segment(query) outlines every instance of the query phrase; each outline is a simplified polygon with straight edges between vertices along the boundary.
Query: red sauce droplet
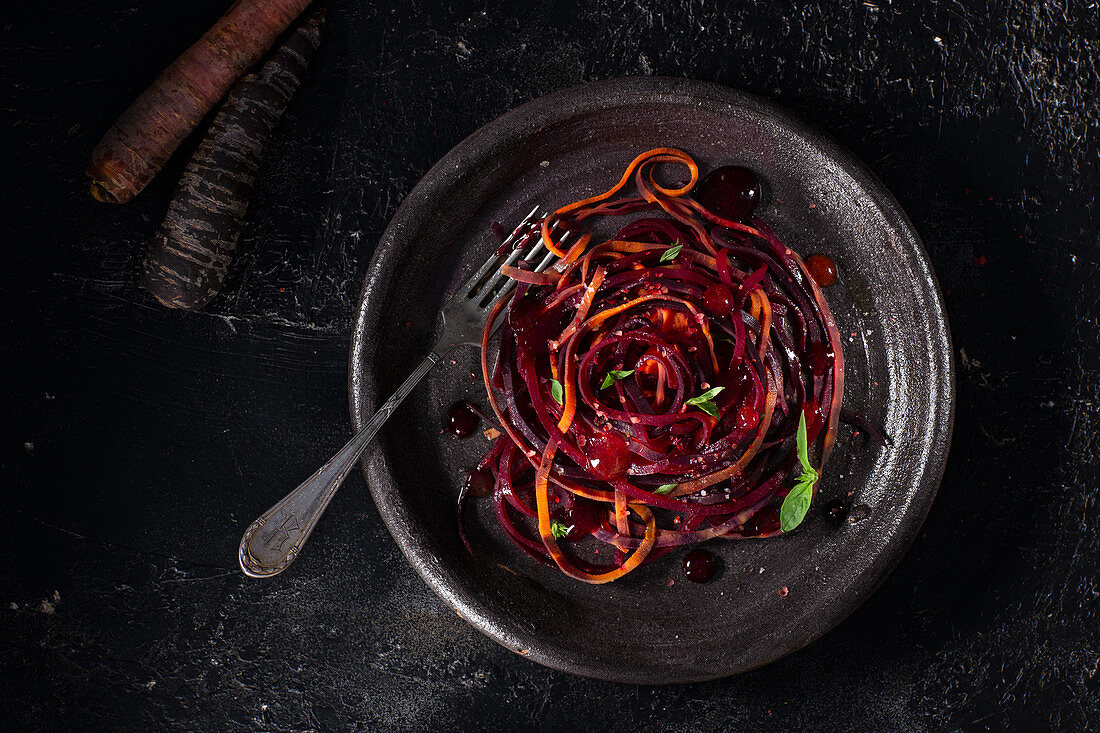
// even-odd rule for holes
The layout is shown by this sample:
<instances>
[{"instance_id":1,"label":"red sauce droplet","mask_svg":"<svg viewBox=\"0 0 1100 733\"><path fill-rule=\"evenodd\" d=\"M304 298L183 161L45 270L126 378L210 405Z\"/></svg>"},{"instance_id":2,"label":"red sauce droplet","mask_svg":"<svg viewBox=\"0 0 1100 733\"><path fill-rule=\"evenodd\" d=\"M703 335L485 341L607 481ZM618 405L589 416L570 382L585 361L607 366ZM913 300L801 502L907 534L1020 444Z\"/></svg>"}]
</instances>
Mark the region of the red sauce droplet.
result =
<instances>
[{"instance_id":1,"label":"red sauce droplet","mask_svg":"<svg viewBox=\"0 0 1100 733\"><path fill-rule=\"evenodd\" d=\"M690 581L698 583L706 582L712 578L715 572L716 562L714 556L704 548L697 548L690 551L684 556L682 565L684 574Z\"/></svg>"},{"instance_id":2,"label":"red sauce droplet","mask_svg":"<svg viewBox=\"0 0 1100 733\"><path fill-rule=\"evenodd\" d=\"M471 469L467 474L465 488L469 495L477 499L485 498L491 494L495 484L495 480L491 471L487 467Z\"/></svg>"},{"instance_id":3,"label":"red sauce droplet","mask_svg":"<svg viewBox=\"0 0 1100 733\"><path fill-rule=\"evenodd\" d=\"M834 363L834 353L825 343L815 342L809 345L806 351L806 362L813 374L820 375L827 373Z\"/></svg>"},{"instance_id":4,"label":"red sauce droplet","mask_svg":"<svg viewBox=\"0 0 1100 733\"><path fill-rule=\"evenodd\" d=\"M717 316L727 316L732 312L734 304L734 297L732 292L725 284L717 283L706 288L703 294L704 306L708 311Z\"/></svg>"},{"instance_id":5,"label":"red sauce droplet","mask_svg":"<svg viewBox=\"0 0 1100 733\"><path fill-rule=\"evenodd\" d=\"M760 181L753 172L740 166L722 166L712 171L703 178L698 187L698 200L706 208L723 219L739 222L746 222L751 218L760 200Z\"/></svg>"},{"instance_id":6,"label":"red sauce droplet","mask_svg":"<svg viewBox=\"0 0 1100 733\"><path fill-rule=\"evenodd\" d=\"M850 506L849 502L841 498L834 498L827 503L824 508L824 515L831 521L836 524L842 524L847 520L850 510Z\"/></svg>"},{"instance_id":7,"label":"red sauce droplet","mask_svg":"<svg viewBox=\"0 0 1100 733\"><path fill-rule=\"evenodd\" d=\"M631 454L626 440L617 434L613 433L599 433L589 439L585 447L586 456L588 460L588 468L594 477L600 480L610 481L624 476L631 463Z\"/></svg>"},{"instance_id":8,"label":"red sauce droplet","mask_svg":"<svg viewBox=\"0 0 1100 733\"><path fill-rule=\"evenodd\" d=\"M776 507L769 505L756 512L749 520L742 530L743 536L755 536L772 533L778 530L780 526L780 522L779 513Z\"/></svg>"},{"instance_id":9,"label":"red sauce droplet","mask_svg":"<svg viewBox=\"0 0 1100 733\"><path fill-rule=\"evenodd\" d=\"M455 437L464 438L469 436L476 430L480 423L480 418L468 403L460 400L449 409L447 421L447 428Z\"/></svg>"},{"instance_id":10,"label":"red sauce droplet","mask_svg":"<svg viewBox=\"0 0 1100 733\"><path fill-rule=\"evenodd\" d=\"M598 505L594 502L579 497L574 499L574 505L564 513L561 521L569 528L565 540L576 541L590 534L600 526L599 509Z\"/></svg>"},{"instance_id":11,"label":"red sauce droplet","mask_svg":"<svg viewBox=\"0 0 1100 733\"><path fill-rule=\"evenodd\" d=\"M818 285L822 287L829 287L833 285L837 282L837 268L833 259L827 255L823 254L811 254L805 261L808 271Z\"/></svg>"}]
</instances>

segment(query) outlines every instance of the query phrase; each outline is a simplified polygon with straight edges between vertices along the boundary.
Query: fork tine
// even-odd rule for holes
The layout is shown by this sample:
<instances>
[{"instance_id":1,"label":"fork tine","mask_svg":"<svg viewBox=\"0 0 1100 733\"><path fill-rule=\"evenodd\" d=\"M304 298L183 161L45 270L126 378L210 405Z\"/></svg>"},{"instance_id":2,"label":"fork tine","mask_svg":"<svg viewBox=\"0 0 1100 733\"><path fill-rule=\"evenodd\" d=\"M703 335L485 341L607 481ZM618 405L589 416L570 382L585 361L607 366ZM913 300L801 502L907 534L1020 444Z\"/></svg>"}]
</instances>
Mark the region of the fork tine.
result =
<instances>
[{"instance_id":1,"label":"fork tine","mask_svg":"<svg viewBox=\"0 0 1100 733\"><path fill-rule=\"evenodd\" d=\"M460 291L471 295L475 293L478 283L492 268L499 260L499 256L490 256L485 262L462 287ZM536 205L520 222L500 245L513 245L519 238L527 227L538 217L540 206Z\"/></svg>"},{"instance_id":2,"label":"fork tine","mask_svg":"<svg viewBox=\"0 0 1100 733\"><path fill-rule=\"evenodd\" d=\"M516 287L516 281L509 278L500 272L483 291L483 298L478 304L478 308L490 308L507 295ZM533 270L537 272L543 272L551 262L555 261L558 257L552 252L547 251L541 262ZM540 243L526 254L531 255L538 253L540 247L545 249L540 238ZM558 242L564 244L572 233L566 232ZM523 258L530 263L533 259Z\"/></svg>"},{"instance_id":3,"label":"fork tine","mask_svg":"<svg viewBox=\"0 0 1100 733\"><path fill-rule=\"evenodd\" d=\"M501 267L514 265L519 259L526 259L526 255L531 251L541 245L541 236L535 237L531 237L537 241L533 246L528 244L527 248L514 249L508 256L502 264L501 262Z\"/></svg>"},{"instance_id":4,"label":"fork tine","mask_svg":"<svg viewBox=\"0 0 1100 733\"><path fill-rule=\"evenodd\" d=\"M522 259L529 263L533 263L547 251L540 237L539 242L533 247L525 253Z\"/></svg>"},{"instance_id":5,"label":"fork tine","mask_svg":"<svg viewBox=\"0 0 1100 733\"><path fill-rule=\"evenodd\" d=\"M538 256L538 254L546 250L545 244L541 236L535 237L534 245L525 250L518 250L513 254L521 255L521 257L509 257L508 261L501 265L514 265L516 260L522 259L528 262L532 262L532 256ZM561 238L561 242L568 238L572 233L566 232ZM554 231L559 230L555 224Z\"/></svg>"},{"instance_id":6,"label":"fork tine","mask_svg":"<svg viewBox=\"0 0 1100 733\"><path fill-rule=\"evenodd\" d=\"M544 272L553 261L557 259L556 255L552 252L548 252L544 258L534 269L537 272Z\"/></svg>"},{"instance_id":7,"label":"fork tine","mask_svg":"<svg viewBox=\"0 0 1100 733\"><path fill-rule=\"evenodd\" d=\"M489 279L477 294L483 296L478 307L487 307L499 300L501 295L505 294L514 286L515 282L509 278L498 268L497 272ZM517 250L500 266L512 265L519 259L519 255L523 254L526 261L531 261L528 257L538 252L540 248L546 249L540 237L538 243L528 251ZM568 239L571 233L567 232L559 240L562 244ZM495 295L494 292L497 288L501 288ZM554 253L548 253L551 258Z\"/></svg>"},{"instance_id":8,"label":"fork tine","mask_svg":"<svg viewBox=\"0 0 1100 733\"><path fill-rule=\"evenodd\" d=\"M471 294L475 297L480 297L483 303L501 285L503 281L511 282L510 278L508 278L502 273L501 269L506 266L512 266L519 260L521 255L524 254L524 250L514 250L509 256L487 275L486 280L477 290Z\"/></svg>"},{"instance_id":9,"label":"fork tine","mask_svg":"<svg viewBox=\"0 0 1100 733\"><path fill-rule=\"evenodd\" d=\"M516 281L510 280L494 292L490 293L491 297L480 302L477 307L480 309L490 309L504 297L512 292L515 289Z\"/></svg>"}]
</instances>

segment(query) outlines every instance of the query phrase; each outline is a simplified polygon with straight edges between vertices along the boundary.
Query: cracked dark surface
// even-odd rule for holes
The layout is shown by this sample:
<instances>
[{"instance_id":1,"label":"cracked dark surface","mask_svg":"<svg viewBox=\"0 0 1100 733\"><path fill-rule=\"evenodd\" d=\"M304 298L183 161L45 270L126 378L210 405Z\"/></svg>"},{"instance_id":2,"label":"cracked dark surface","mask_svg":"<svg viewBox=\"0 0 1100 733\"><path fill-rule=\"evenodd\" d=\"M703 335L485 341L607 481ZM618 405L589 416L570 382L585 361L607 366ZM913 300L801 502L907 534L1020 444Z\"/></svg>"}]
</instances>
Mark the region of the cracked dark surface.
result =
<instances>
[{"instance_id":1,"label":"cracked dark surface","mask_svg":"<svg viewBox=\"0 0 1100 733\"><path fill-rule=\"evenodd\" d=\"M331 3L326 42L265 157L243 241L246 250L231 288L203 314L167 313L136 287L136 264L185 162L179 154L143 195L124 208L100 205L87 196L82 171L91 147L121 109L225 8L208 0L174 6L107 0L69 3L65 13L16 8L0 24L0 130L8 160L1 207L9 259L0 278L3 409L4 534L0 540L0 713L18 729L406 730L539 729L677 730L1086 730L1100 728L1100 512L1096 500L1100 387L1100 228L1095 221L1100 174L1100 40L1095 7L1071 2L772 4L594 2L573 10L565 3ZM347 435L346 352L357 291L374 243L409 188L442 154L481 124L539 94L592 79L650 73L704 78L770 97L832 133L864 159L895 193L923 237L946 295L959 364L956 432L944 483L922 533L895 573L859 611L814 645L767 667L729 680L669 689L611 685L548 671L497 647L466 625L413 574L379 521L360 475L352 476L296 565L274 581L249 582L235 570L235 543L250 520L331 454Z\"/></svg>"}]
</instances>

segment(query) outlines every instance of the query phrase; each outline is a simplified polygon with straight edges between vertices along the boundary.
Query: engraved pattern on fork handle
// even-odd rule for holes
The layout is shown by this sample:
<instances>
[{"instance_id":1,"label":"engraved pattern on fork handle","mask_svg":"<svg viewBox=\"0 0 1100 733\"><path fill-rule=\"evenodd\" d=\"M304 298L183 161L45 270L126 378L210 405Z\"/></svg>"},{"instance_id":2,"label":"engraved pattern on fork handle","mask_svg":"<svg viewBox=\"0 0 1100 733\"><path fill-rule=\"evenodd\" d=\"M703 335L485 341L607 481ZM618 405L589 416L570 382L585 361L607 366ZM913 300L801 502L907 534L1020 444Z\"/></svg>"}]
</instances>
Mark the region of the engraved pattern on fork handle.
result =
<instances>
[{"instance_id":1,"label":"engraved pattern on fork handle","mask_svg":"<svg viewBox=\"0 0 1100 733\"><path fill-rule=\"evenodd\" d=\"M335 455L309 478L257 519L244 533L239 548L239 564L246 575L257 578L270 577L283 571L295 558L313 530L335 493L357 463L361 454L374 438L381 427L418 383L442 358L438 351L447 352L450 345L441 343L425 358L396 391L377 411L363 428Z\"/></svg>"}]
</instances>

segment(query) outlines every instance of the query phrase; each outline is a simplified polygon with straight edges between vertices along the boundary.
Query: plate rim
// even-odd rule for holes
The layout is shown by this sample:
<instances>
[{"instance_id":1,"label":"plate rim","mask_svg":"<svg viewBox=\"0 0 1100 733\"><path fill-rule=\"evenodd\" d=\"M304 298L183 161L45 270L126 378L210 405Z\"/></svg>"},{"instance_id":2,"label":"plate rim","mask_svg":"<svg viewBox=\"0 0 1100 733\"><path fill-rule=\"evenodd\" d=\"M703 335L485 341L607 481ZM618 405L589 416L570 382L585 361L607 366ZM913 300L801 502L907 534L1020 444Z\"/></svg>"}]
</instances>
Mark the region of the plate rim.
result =
<instances>
[{"instance_id":1,"label":"plate rim","mask_svg":"<svg viewBox=\"0 0 1100 733\"><path fill-rule=\"evenodd\" d=\"M905 514L876 557L874 577L852 587L852 598L842 597L827 623L805 638L754 665L687 676L677 675L659 679L634 673L603 660L583 662L560 657L541 648L537 632L504 627L474 600L454 591L441 564L420 546L414 533L406 532L397 506L390 500L401 491L372 478L393 475L380 441L373 443L359 461L372 498L392 538L423 581L466 622L502 646L552 669L607 681L648 684L701 682L731 676L771 663L814 642L856 611L892 573L911 546L934 503L946 465L953 433L956 396L956 371L953 343L941 289L920 236L891 192L864 162L823 130L765 98L709 81L662 76L628 76L584 83L544 94L504 113L474 131L434 164L407 194L380 237L364 277L354 321L348 367L349 405L353 429L358 431L365 422L365 413L380 403L376 387L357 366L364 363L369 346L365 334L392 293L394 262L403 250L393 245L403 229L431 210L425 207L432 191L446 189L461 172L463 160L496 143L501 133L516 138L537 130L551 111L571 108L566 100L598 98L604 106L615 97L633 93L660 97L707 98L772 119L796 135L809 139L864 187L870 190L886 221L900 229L913 244L912 255L927 284L934 309L928 322L940 324L941 348L930 356L943 378L936 383L936 405L932 409L929 459L941 457L936 472L921 474L915 494L925 499Z\"/></svg>"}]
</instances>

